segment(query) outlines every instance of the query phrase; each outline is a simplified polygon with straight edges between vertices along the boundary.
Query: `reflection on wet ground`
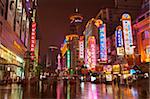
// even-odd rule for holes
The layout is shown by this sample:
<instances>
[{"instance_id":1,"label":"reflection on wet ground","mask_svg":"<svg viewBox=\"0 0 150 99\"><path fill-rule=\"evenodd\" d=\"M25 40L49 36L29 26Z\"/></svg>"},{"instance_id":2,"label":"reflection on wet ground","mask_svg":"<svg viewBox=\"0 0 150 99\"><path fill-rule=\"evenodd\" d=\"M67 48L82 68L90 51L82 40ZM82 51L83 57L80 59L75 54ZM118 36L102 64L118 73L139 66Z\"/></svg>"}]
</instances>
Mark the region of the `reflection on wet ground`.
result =
<instances>
[{"instance_id":1,"label":"reflection on wet ground","mask_svg":"<svg viewBox=\"0 0 150 99\"><path fill-rule=\"evenodd\" d=\"M148 85L148 80L146 81L140 82L143 84L137 84L137 86L131 86L133 87L125 86L120 86L111 84L105 85L107 84L93 84L89 82L78 82L62 81L43 81L45 82L40 81L40 82L29 86L23 87L20 85L15 84L7 85L0 86L0 99L148 99L149 92Z\"/></svg>"}]
</instances>

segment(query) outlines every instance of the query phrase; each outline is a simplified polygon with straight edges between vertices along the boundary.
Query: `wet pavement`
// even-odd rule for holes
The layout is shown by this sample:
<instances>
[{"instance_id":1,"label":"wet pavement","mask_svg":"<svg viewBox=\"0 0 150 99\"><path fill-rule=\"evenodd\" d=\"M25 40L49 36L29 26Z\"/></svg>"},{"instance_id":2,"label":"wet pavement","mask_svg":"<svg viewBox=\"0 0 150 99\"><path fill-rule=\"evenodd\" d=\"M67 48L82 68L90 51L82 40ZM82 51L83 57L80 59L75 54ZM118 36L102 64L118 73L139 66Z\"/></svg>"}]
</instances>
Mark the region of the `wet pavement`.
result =
<instances>
[{"instance_id":1,"label":"wet pavement","mask_svg":"<svg viewBox=\"0 0 150 99\"><path fill-rule=\"evenodd\" d=\"M139 81L139 82L134 84L134 86L126 86L122 85L120 86L112 84L95 84L88 82L79 82L61 81L43 81L45 82L39 81L41 82L34 84L29 85L31 86L24 86L15 84L5 85L0 85L0 99L149 99L149 86L148 79L146 80Z\"/></svg>"}]
</instances>

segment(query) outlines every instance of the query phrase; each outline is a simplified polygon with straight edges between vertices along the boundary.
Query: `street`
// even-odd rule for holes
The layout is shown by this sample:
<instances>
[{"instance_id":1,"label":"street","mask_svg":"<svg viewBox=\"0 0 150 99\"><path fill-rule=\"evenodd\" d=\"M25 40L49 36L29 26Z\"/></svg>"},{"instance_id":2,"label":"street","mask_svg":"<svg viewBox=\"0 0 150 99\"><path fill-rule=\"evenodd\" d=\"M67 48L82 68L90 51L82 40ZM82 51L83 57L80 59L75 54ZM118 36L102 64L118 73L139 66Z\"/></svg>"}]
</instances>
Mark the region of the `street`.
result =
<instances>
[{"instance_id":1,"label":"street","mask_svg":"<svg viewBox=\"0 0 150 99\"><path fill-rule=\"evenodd\" d=\"M62 81L48 81L50 80L44 81L39 81L39 83L26 86L19 85L15 84L7 85L0 86L0 99L149 99L148 96L148 79L144 79L146 80L142 80L135 83L134 86L121 85L107 84L96 84L89 82L72 82L65 80L67 81L60 80Z\"/></svg>"}]
</instances>

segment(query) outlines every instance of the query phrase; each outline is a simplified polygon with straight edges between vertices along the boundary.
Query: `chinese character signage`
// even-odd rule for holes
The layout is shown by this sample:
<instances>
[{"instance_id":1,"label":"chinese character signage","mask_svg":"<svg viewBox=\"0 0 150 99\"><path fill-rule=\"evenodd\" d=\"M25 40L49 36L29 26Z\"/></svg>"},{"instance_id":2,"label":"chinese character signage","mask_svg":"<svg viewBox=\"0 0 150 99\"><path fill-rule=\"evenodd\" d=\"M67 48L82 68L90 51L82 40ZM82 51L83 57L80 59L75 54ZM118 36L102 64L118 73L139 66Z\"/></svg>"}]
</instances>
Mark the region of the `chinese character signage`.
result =
<instances>
[{"instance_id":1,"label":"chinese character signage","mask_svg":"<svg viewBox=\"0 0 150 99\"><path fill-rule=\"evenodd\" d=\"M120 27L119 25L116 29L115 34L116 40L115 38L116 42L117 54L118 55L124 55L124 51L123 42L122 29L121 25Z\"/></svg>"},{"instance_id":2,"label":"chinese character signage","mask_svg":"<svg viewBox=\"0 0 150 99\"><path fill-rule=\"evenodd\" d=\"M130 55L134 53L132 45L133 45L132 31L131 22L131 18L129 14L123 14L122 17L122 23L123 27L124 39L125 49L125 53L128 55Z\"/></svg>"},{"instance_id":3,"label":"chinese character signage","mask_svg":"<svg viewBox=\"0 0 150 99\"><path fill-rule=\"evenodd\" d=\"M34 22L33 21L32 26L31 38L30 45L30 50L32 53L31 58L33 61L34 57L34 54L36 42L36 23Z\"/></svg>"},{"instance_id":4,"label":"chinese character signage","mask_svg":"<svg viewBox=\"0 0 150 99\"><path fill-rule=\"evenodd\" d=\"M89 50L89 55L90 61L89 59L90 66L91 68L95 68L96 64L96 40L94 36L89 36L88 40L89 44L88 42Z\"/></svg>"},{"instance_id":5,"label":"chinese character signage","mask_svg":"<svg viewBox=\"0 0 150 99\"><path fill-rule=\"evenodd\" d=\"M82 59L84 58L84 39L83 38L85 37L81 36L79 42L79 58Z\"/></svg>"},{"instance_id":6,"label":"chinese character signage","mask_svg":"<svg viewBox=\"0 0 150 99\"><path fill-rule=\"evenodd\" d=\"M107 53L106 40L106 26L107 25L103 24L99 27L99 32L100 46L100 61L102 62L106 62L107 60Z\"/></svg>"}]
</instances>

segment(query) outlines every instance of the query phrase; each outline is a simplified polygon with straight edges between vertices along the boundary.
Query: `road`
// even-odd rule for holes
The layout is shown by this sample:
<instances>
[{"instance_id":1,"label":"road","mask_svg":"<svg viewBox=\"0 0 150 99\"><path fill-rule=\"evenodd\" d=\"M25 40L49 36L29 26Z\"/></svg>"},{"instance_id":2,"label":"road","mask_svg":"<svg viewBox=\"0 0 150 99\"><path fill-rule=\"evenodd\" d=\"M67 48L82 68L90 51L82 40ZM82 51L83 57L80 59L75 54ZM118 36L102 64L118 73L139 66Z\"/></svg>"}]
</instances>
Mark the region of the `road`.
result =
<instances>
[{"instance_id":1,"label":"road","mask_svg":"<svg viewBox=\"0 0 150 99\"><path fill-rule=\"evenodd\" d=\"M135 86L126 86L120 85L122 86L107 84L109 85L103 84L95 84L88 82L76 82L76 83L68 81L45 81L43 82L41 81L38 83L26 86L25 86L14 84L0 86L0 99L148 99L149 91L148 78L147 80L143 80L138 82L133 85Z\"/></svg>"}]
</instances>

